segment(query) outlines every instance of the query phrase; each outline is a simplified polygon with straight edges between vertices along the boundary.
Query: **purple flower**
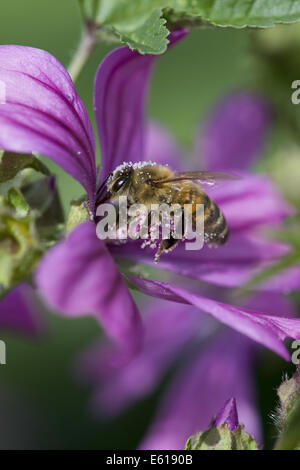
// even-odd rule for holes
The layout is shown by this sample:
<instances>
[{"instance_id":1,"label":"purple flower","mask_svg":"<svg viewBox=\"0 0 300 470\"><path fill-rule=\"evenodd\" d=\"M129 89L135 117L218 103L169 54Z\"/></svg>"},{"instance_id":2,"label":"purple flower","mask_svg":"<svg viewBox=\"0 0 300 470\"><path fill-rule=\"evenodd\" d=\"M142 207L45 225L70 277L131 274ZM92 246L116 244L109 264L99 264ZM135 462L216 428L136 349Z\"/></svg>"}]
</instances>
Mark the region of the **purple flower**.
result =
<instances>
[{"instance_id":1,"label":"purple flower","mask_svg":"<svg viewBox=\"0 0 300 470\"><path fill-rule=\"evenodd\" d=\"M105 58L98 71L95 80L94 101L102 154L100 181L97 181L94 134L83 104L78 96L67 72L57 60L45 51L19 46L0 46L0 78L5 85L6 101L0 105L0 147L13 152L40 152L51 158L82 184L88 195L90 210L94 212L97 187L113 169L125 160L136 162L144 159L146 150L151 153L152 160L157 161L163 156L165 161L171 162L174 146L161 130L152 127L150 137L147 131L149 127L144 122L144 107L150 74L156 57L147 55L143 56L124 47L113 51ZM139 244L129 243L117 248L105 244L97 238L94 223L90 221L80 225L64 240L48 251L38 267L35 278L40 293L49 305L67 315L94 314L110 336L131 351L138 349L142 338L140 316L113 258L119 256L147 264L153 264L153 254L139 248ZM262 227L279 222L291 211L280 198L271 184L265 178L252 176L241 182L232 182L221 189L214 190L214 197L227 217L232 235L228 245L217 250L206 249L192 254L181 247L162 259L162 268L217 285L233 286L242 284L259 269L275 261L288 251L285 245L264 240L257 232ZM166 283L131 277L130 281L151 296L192 305L287 358L289 357L282 343L285 337L300 338L300 321L265 314L200 296L173 284L172 278ZM299 270L288 272L288 283L284 275L267 285L269 289L280 291L283 283L289 289L299 284ZM243 131L244 149L252 144L255 127L250 126L249 134ZM247 112L247 120L258 119L255 102ZM181 30L172 33L170 40L172 44L184 36L187 31ZM237 113L232 115L232 127L236 128L234 117L240 121L241 116ZM263 111L259 114L264 117L259 128L263 127L268 118ZM161 145L164 145L165 155L161 155ZM258 149L252 146L251 155ZM223 167L231 165L225 161ZM251 159L247 150L247 160Z\"/></svg>"}]
</instances>

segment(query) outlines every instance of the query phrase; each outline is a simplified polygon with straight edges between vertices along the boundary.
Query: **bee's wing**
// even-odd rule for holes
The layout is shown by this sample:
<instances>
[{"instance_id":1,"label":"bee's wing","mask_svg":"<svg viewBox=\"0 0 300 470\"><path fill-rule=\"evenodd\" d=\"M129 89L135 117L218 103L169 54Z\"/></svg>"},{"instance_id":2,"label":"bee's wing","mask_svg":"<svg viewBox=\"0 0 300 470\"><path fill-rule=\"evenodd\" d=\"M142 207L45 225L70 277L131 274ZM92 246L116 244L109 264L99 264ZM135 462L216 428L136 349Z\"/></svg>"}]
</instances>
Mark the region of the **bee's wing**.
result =
<instances>
[{"instance_id":1,"label":"bee's wing","mask_svg":"<svg viewBox=\"0 0 300 470\"><path fill-rule=\"evenodd\" d=\"M227 173L221 172L196 171L194 172L176 172L173 177L168 179L157 181L158 184L164 183L188 180L196 181L205 182L212 184L218 180L238 180L242 178L239 176Z\"/></svg>"}]
</instances>

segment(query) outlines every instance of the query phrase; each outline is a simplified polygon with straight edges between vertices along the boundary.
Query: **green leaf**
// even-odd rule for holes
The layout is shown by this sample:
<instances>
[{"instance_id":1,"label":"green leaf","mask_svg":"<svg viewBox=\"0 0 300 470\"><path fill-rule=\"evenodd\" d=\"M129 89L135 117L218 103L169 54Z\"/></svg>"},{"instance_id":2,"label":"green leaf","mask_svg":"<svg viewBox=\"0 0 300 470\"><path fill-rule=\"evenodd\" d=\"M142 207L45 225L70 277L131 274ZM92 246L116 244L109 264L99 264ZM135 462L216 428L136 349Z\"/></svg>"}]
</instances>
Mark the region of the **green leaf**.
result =
<instances>
[{"instance_id":1,"label":"green leaf","mask_svg":"<svg viewBox=\"0 0 300 470\"><path fill-rule=\"evenodd\" d=\"M146 18L150 16L153 11L158 8L162 8L173 2L173 0L168 1L166 0L114 0L101 0L98 10L97 18L98 24L111 24L122 25L122 27L134 28L142 24Z\"/></svg>"},{"instance_id":2,"label":"green leaf","mask_svg":"<svg viewBox=\"0 0 300 470\"><path fill-rule=\"evenodd\" d=\"M187 25L187 27L212 25L234 27L268 27L280 23L287 23L294 22L300 19L300 3L292 0L78 0L84 20L92 22L99 26L96 34L107 32L110 38L112 32L131 48L137 50L143 54L160 54L166 51L169 30L179 26ZM166 18L168 22L165 27Z\"/></svg>"},{"instance_id":3,"label":"green leaf","mask_svg":"<svg viewBox=\"0 0 300 470\"><path fill-rule=\"evenodd\" d=\"M175 9L191 15L199 16L203 19L217 25L221 26L244 27L248 26L253 27L269 27L279 23L290 23L300 20L300 2L292 0L170 0L168 5Z\"/></svg>"},{"instance_id":4,"label":"green leaf","mask_svg":"<svg viewBox=\"0 0 300 470\"><path fill-rule=\"evenodd\" d=\"M161 10L155 10L145 22L138 28L133 31L122 34L120 31L120 38L121 42L125 43L133 50L138 50L142 54L158 54L163 53L166 49L167 43L166 38L169 32L165 26L166 20L161 17Z\"/></svg>"},{"instance_id":5,"label":"green leaf","mask_svg":"<svg viewBox=\"0 0 300 470\"><path fill-rule=\"evenodd\" d=\"M169 32L165 25L166 21L162 16L162 8L166 6L169 2L165 0L101 0L98 6L98 12L96 17L98 25L110 27L120 38L121 42L125 43L132 49L138 50L142 54L160 54L166 51L168 41L167 38Z\"/></svg>"},{"instance_id":6,"label":"green leaf","mask_svg":"<svg viewBox=\"0 0 300 470\"><path fill-rule=\"evenodd\" d=\"M1 158L0 167L0 183L4 183L12 179L21 171L27 168L31 168L38 172L49 175L50 173L47 167L39 160L33 155L27 154L19 154L8 152L4 152Z\"/></svg>"}]
</instances>

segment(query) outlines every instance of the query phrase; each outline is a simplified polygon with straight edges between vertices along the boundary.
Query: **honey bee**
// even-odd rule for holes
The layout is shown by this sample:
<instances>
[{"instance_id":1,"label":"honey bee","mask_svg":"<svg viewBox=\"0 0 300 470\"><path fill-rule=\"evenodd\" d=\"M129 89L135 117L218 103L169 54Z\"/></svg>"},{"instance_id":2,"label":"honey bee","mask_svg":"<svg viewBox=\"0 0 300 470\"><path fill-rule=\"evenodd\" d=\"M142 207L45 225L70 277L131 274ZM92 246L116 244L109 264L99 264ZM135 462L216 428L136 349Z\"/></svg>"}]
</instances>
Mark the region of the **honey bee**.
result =
<instances>
[{"instance_id":1,"label":"honey bee","mask_svg":"<svg viewBox=\"0 0 300 470\"><path fill-rule=\"evenodd\" d=\"M196 207L201 204L204 209L204 241L213 245L221 245L226 242L229 232L225 217L214 201L202 189L200 182L212 183L216 180L240 179L238 177L226 173L201 171L197 172L174 172L168 166L155 163L150 161L137 163L125 162L114 170L107 178L99 189L99 194L105 190L105 195L101 200L98 194L98 204L108 200L113 204L117 205L119 196L126 196L128 205L144 204L150 212L152 204L179 204L183 210L185 204L189 204L192 215L192 223L195 224L198 215ZM178 245L179 240L171 236L167 239L161 239L155 258L157 262L161 254L170 252Z\"/></svg>"}]
</instances>

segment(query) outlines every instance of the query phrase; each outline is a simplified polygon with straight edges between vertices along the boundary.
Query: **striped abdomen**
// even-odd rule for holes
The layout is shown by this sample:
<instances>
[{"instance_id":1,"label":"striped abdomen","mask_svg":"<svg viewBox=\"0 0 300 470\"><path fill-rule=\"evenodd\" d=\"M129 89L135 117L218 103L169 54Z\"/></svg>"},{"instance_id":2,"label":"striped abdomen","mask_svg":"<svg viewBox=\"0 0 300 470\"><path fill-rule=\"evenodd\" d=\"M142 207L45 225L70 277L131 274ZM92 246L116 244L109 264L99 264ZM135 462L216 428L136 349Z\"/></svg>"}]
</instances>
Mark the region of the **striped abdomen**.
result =
<instances>
[{"instance_id":1,"label":"striped abdomen","mask_svg":"<svg viewBox=\"0 0 300 470\"><path fill-rule=\"evenodd\" d=\"M226 242L228 235L228 228L226 220L222 212L212 199L205 193L199 185L188 183L190 184L182 184L174 198L175 202L179 202L183 206L186 204L192 204L193 224L193 230L195 230L196 224L196 220L199 215L197 212L197 204L200 204L204 206L204 241L208 243L220 245Z\"/></svg>"},{"instance_id":2,"label":"striped abdomen","mask_svg":"<svg viewBox=\"0 0 300 470\"><path fill-rule=\"evenodd\" d=\"M226 242L229 233L227 223L225 218L223 214L219 208L212 199L211 200L206 194L204 205L205 206L204 213L204 230L205 242L215 244L222 244Z\"/></svg>"}]
</instances>

